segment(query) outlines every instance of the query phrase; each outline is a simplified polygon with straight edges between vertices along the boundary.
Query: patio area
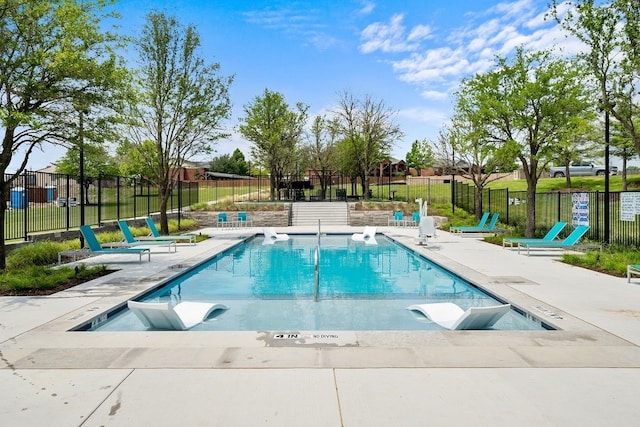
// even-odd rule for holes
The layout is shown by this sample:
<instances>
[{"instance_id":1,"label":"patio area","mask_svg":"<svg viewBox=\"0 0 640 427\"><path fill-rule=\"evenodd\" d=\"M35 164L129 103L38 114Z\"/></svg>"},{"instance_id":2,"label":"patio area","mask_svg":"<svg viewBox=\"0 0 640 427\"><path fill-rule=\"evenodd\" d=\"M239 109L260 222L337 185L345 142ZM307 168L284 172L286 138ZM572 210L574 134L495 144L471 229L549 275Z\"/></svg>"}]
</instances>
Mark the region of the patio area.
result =
<instances>
[{"instance_id":1,"label":"patio area","mask_svg":"<svg viewBox=\"0 0 640 427\"><path fill-rule=\"evenodd\" d=\"M378 230L558 329L553 331L301 331L301 339L280 339L271 331L231 332L68 332L71 328L131 299L180 271L236 244L239 238L262 232L259 228L201 230L214 237L194 246L180 245L176 254L152 250L151 262L139 262L136 256L119 255L85 260L92 263L106 262L120 271L54 295L43 297L0 297L0 419L3 425L126 426L136 425L241 426L449 426L466 425L575 426L635 425L640 416L636 393L640 378L640 279L629 285L626 280L559 263L556 252L537 251L529 257L508 249L441 231L424 246L416 245L417 229L379 226ZM362 232L362 227L323 227L323 232ZM290 234L317 231L312 227L276 228Z\"/></svg>"}]
</instances>

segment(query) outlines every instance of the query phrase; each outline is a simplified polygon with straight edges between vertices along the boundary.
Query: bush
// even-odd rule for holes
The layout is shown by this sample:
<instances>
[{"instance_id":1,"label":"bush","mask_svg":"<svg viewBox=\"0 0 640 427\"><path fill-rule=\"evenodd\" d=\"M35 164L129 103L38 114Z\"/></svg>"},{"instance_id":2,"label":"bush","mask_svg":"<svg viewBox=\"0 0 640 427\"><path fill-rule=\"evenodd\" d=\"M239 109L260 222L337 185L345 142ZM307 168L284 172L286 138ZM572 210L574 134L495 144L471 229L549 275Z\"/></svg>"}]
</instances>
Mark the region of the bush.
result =
<instances>
[{"instance_id":1,"label":"bush","mask_svg":"<svg viewBox=\"0 0 640 427\"><path fill-rule=\"evenodd\" d=\"M13 270L35 265L40 266L50 265L57 262L57 253L72 248L72 245L67 242L45 241L26 244L14 250L7 256L6 261L7 270ZM79 248L79 240L76 244Z\"/></svg>"}]
</instances>

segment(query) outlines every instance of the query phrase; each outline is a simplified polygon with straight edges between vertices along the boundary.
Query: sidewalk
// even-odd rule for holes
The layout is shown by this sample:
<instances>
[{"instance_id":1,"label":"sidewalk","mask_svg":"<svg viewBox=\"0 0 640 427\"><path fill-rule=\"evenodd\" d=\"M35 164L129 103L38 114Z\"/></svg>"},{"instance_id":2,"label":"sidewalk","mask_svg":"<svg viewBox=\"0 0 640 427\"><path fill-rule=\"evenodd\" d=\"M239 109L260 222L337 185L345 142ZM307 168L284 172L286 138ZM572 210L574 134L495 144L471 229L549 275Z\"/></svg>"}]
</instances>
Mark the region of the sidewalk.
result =
<instances>
[{"instance_id":1,"label":"sidewalk","mask_svg":"<svg viewBox=\"0 0 640 427\"><path fill-rule=\"evenodd\" d=\"M381 227L381 231L463 277L506 298L512 304L557 327L556 331L339 331L320 338L297 341L276 340L270 332L66 332L75 325L133 297L183 269L239 242L239 238L261 230L202 230L215 237L195 246L180 246L176 255L153 251L151 262L138 263L136 256L111 256L104 261L123 270L49 297L2 297L0 306L0 424L8 426L130 426L134 425L233 426L487 426L569 426L636 425L640 416L636 391L640 378L640 284L566 265L544 251L528 257L478 240L442 232L425 247L414 244L416 229ZM361 232L361 228L323 227L323 232ZM289 227L286 233L315 232L311 227Z\"/></svg>"}]
</instances>

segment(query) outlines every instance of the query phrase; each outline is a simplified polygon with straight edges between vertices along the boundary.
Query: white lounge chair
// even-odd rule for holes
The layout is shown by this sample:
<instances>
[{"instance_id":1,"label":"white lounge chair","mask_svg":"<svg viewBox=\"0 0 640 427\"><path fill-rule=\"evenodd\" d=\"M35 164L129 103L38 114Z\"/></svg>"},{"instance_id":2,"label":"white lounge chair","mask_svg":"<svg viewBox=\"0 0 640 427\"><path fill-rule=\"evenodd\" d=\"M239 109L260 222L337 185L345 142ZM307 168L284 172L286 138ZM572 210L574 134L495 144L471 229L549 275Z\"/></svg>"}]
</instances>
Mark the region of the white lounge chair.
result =
<instances>
[{"instance_id":1,"label":"white lounge chair","mask_svg":"<svg viewBox=\"0 0 640 427\"><path fill-rule=\"evenodd\" d=\"M289 235L284 233L278 234L273 227L264 227L263 230L264 238L263 245L269 244L273 244L278 241L284 241L289 240Z\"/></svg>"},{"instance_id":2,"label":"white lounge chair","mask_svg":"<svg viewBox=\"0 0 640 427\"><path fill-rule=\"evenodd\" d=\"M372 226L365 226L363 233L355 233L350 237L354 241L362 241L366 244L373 245L377 245L377 240L376 242L375 235L378 227Z\"/></svg>"},{"instance_id":3,"label":"white lounge chair","mask_svg":"<svg viewBox=\"0 0 640 427\"><path fill-rule=\"evenodd\" d=\"M170 330L186 330L195 326L203 321L214 311L218 309L228 309L225 305L218 303L190 302L181 302L172 307L168 302L162 303L148 303L144 302L128 301L127 303L128 307L146 327L155 329Z\"/></svg>"},{"instance_id":4,"label":"white lounge chair","mask_svg":"<svg viewBox=\"0 0 640 427\"><path fill-rule=\"evenodd\" d=\"M506 313L511 309L510 304L506 304L497 306L481 307L471 307L465 311L457 305L449 302L444 303L416 304L408 307L408 310L419 311L434 322L443 327L452 330L472 329L474 330L490 328Z\"/></svg>"},{"instance_id":5,"label":"white lounge chair","mask_svg":"<svg viewBox=\"0 0 640 427\"><path fill-rule=\"evenodd\" d=\"M420 218L418 229L418 233L417 244L426 244L428 239L428 238L432 238L436 236L436 229L435 224L434 217L424 216Z\"/></svg>"}]
</instances>

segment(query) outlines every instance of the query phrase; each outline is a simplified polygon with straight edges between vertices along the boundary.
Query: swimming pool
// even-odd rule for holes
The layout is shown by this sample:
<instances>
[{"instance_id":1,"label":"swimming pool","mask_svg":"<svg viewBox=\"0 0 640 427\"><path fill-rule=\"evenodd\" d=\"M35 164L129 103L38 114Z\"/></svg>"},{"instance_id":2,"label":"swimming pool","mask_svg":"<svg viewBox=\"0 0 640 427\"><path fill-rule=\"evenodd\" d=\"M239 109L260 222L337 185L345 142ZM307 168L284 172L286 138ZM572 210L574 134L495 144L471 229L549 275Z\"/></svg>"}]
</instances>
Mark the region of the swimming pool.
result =
<instances>
[{"instance_id":1,"label":"swimming pool","mask_svg":"<svg viewBox=\"0 0 640 427\"><path fill-rule=\"evenodd\" d=\"M349 235L323 235L319 241L317 235L293 235L291 240L270 245L262 245L263 237L252 238L184 273L139 300L161 302L198 301L221 302L230 309L215 312L213 316L191 330L307 331L318 330L437 330L442 329L420 314L406 309L409 305L430 302L454 302L462 307L495 305L502 302L416 253L383 236L377 236L378 245L367 245L352 241ZM122 310L91 330L106 331L145 330L142 324L129 310ZM544 329L539 323L511 310L493 328L508 330L537 330ZM316 257L318 242L320 250Z\"/></svg>"}]
</instances>

